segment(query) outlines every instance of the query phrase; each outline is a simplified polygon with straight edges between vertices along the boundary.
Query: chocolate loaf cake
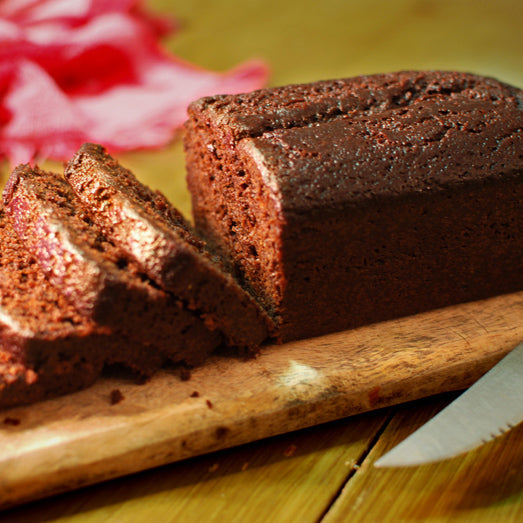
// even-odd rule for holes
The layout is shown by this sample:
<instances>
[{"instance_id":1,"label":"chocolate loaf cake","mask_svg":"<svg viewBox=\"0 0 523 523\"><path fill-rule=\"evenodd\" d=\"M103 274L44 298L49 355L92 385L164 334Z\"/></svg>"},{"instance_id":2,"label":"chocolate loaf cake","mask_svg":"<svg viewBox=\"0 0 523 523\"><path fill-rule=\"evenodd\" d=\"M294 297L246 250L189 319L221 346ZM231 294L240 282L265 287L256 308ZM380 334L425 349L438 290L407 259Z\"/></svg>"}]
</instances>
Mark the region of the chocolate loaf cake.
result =
<instances>
[{"instance_id":1,"label":"chocolate loaf cake","mask_svg":"<svg viewBox=\"0 0 523 523\"><path fill-rule=\"evenodd\" d=\"M195 224L204 235L231 254L243 278L278 323L281 340L312 336L517 290L523 289L523 91L492 79L455 72L401 72L261 90L249 94L203 98L190 106L185 139L189 186L192 196Z\"/></svg>"},{"instance_id":2,"label":"chocolate loaf cake","mask_svg":"<svg viewBox=\"0 0 523 523\"><path fill-rule=\"evenodd\" d=\"M151 190L139 181L129 170L124 168L99 145L84 144L66 168L64 175L79 198L90 211L93 219L111 241L125 252L139 267L145 273L161 287L179 297L192 309L199 312L211 328L221 330L229 344L235 347L254 348L261 344L268 336L269 317L249 294L245 292L227 271L226 267L195 234L190 225L160 192Z\"/></svg>"},{"instance_id":3,"label":"chocolate loaf cake","mask_svg":"<svg viewBox=\"0 0 523 523\"><path fill-rule=\"evenodd\" d=\"M61 177L27 166L20 166L14 170L5 187L4 198L6 213L24 246L34 257L48 279L78 311L98 324L110 327L125 334L130 338L159 349L166 357L175 362L198 363L217 346L221 339L220 333L209 331L197 316L184 308L181 302L153 285L101 232L92 222L88 214L80 209L69 185Z\"/></svg>"},{"instance_id":4,"label":"chocolate loaf cake","mask_svg":"<svg viewBox=\"0 0 523 523\"><path fill-rule=\"evenodd\" d=\"M0 408L41 400L53 395L74 391L88 386L97 378L106 363L122 363L143 375L149 375L163 363L159 352L132 341L106 327L101 327L77 312L47 281L35 260L24 249L6 219L4 212L0 208L0 237L2 245L0 252Z\"/></svg>"}]
</instances>

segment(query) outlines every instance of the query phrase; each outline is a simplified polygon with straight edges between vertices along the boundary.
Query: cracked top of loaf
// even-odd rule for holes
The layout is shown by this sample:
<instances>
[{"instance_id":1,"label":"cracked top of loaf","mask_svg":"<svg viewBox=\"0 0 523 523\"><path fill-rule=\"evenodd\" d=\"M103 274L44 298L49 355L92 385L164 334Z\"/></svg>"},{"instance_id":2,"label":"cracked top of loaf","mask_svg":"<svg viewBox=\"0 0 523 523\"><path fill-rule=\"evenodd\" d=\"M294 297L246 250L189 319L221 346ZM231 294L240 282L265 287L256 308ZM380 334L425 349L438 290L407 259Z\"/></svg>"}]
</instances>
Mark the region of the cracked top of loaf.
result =
<instances>
[{"instance_id":1,"label":"cracked top of loaf","mask_svg":"<svg viewBox=\"0 0 523 523\"><path fill-rule=\"evenodd\" d=\"M190 117L205 121L218 132L222 140L237 149L240 158L258 170L265 183L277 197L286 212L307 212L312 209L344 207L372 199L401 196L413 192L421 192L499 176L521 177L523 170L523 91L493 79L465 73L433 71L419 72L407 71L259 90L248 94L208 97L194 102L189 109Z\"/></svg>"}]
</instances>

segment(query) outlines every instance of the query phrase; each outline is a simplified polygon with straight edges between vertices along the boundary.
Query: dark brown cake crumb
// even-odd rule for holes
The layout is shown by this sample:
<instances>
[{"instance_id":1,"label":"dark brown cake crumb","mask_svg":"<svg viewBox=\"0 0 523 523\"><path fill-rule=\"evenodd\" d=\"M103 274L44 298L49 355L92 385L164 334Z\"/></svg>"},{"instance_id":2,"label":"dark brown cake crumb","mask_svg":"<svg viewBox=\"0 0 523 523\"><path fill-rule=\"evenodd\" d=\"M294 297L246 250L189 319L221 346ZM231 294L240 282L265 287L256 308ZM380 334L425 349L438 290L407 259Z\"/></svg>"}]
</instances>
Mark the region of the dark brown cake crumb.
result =
<instances>
[{"instance_id":1,"label":"dark brown cake crumb","mask_svg":"<svg viewBox=\"0 0 523 523\"><path fill-rule=\"evenodd\" d=\"M12 426L16 426L20 425L21 421L17 418L7 417L4 420L4 424L7 425Z\"/></svg>"},{"instance_id":2,"label":"dark brown cake crumb","mask_svg":"<svg viewBox=\"0 0 523 523\"><path fill-rule=\"evenodd\" d=\"M207 398L206 403L209 409L212 409L213 407L213 406L212 402L208 399Z\"/></svg>"},{"instance_id":3,"label":"dark brown cake crumb","mask_svg":"<svg viewBox=\"0 0 523 523\"><path fill-rule=\"evenodd\" d=\"M292 444L285 449L284 454L285 457L292 457L295 453L297 449L296 445Z\"/></svg>"},{"instance_id":4,"label":"dark brown cake crumb","mask_svg":"<svg viewBox=\"0 0 523 523\"><path fill-rule=\"evenodd\" d=\"M195 398L199 397L200 395L198 391L193 391L190 396L190 397Z\"/></svg>"},{"instance_id":5,"label":"dark brown cake crumb","mask_svg":"<svg viewBox=\"0 0 523 523\"><path fill-rule=\"evenodd\" d=\"M113 389L110 394L110 403L111 405L115 405L119 403L125 399L124 395L122 393L119 389Z\"/></svg>"}]
</instances>

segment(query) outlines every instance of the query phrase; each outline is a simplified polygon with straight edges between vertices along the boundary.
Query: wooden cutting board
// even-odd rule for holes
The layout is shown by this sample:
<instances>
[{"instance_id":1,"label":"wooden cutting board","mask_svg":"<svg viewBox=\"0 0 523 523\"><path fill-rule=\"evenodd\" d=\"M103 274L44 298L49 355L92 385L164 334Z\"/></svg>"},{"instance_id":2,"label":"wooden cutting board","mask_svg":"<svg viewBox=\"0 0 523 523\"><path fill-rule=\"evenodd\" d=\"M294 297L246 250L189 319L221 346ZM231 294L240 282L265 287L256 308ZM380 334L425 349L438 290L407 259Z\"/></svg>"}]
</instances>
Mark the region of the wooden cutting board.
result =
<instances>
[{"instance_id":1,"label":"wooden cutting board","mask_svg":"<svg viewBox=\"0 0 523 523\"><path fill-rule=\"evenodd\" d=\"M486 371L523 338L523 292L519 292L322 337L276 346L265 347L257 358L245 361L218 356L193 372L189 380L183 381L176 370L164 370L143 386L117 378L104 378L88 390L27 407L0 412L0 506L5 507L208 452L438 393L465 388ZM117 404L110 403L116 390L124 397Z\"/></svg>"}]
</instances>

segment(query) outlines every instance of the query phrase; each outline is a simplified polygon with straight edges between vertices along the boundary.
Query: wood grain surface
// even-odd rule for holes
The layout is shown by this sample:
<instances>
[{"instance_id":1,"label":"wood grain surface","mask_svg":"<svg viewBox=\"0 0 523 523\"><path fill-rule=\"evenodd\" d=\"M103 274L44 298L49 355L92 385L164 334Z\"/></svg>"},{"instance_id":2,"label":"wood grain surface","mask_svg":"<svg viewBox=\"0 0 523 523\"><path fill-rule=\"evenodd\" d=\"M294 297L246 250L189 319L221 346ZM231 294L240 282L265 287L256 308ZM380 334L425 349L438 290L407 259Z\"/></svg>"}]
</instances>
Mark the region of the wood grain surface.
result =
<instances>
[{"instance_id":1,"label":"wood grain surface","mask_svg":"<svg viewBox=\"0 0 523 523\"><path fill-rule=\"evenodd\" d=\"M405 438L439 411L443 404L434 402L423 402L413 406L402 406L389 424L361 467L346 485L330 509L323 523L347 521L450 521L469 522L473 521L514 522L521 521L522 512L521 506L509 500L515 500L523 488L523 474L521 467L523 456L523 425L481 447L477 451L436 463L413 468L377 469L373 468L374 461Z\"/></svg>"},{"instance_id":2,"label":"wood grain surface","mask_svg":"<svg viewBox=\"0 0 523 523\"><path fill-rule=\"evenodd\" d=\"M245 360L217 356L193 371L190 380L182 380L176 371L162 371L147 384L138 385L113 378L102 380L90 389L35 405L4 411L4 420L17 420L16 424L4 423L0 430L0 505L8 506L183 459L376 409L444 392L465 388L485 372L523 338L523 293L515 293L317 338L264 348L255 359ZM117 389L123 400L112 405L111 395Z\"/></svg>"}]
</instances>

